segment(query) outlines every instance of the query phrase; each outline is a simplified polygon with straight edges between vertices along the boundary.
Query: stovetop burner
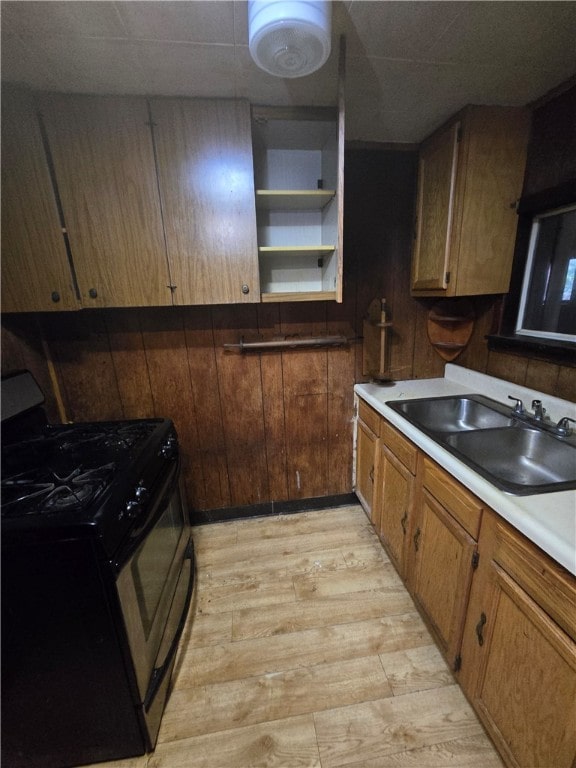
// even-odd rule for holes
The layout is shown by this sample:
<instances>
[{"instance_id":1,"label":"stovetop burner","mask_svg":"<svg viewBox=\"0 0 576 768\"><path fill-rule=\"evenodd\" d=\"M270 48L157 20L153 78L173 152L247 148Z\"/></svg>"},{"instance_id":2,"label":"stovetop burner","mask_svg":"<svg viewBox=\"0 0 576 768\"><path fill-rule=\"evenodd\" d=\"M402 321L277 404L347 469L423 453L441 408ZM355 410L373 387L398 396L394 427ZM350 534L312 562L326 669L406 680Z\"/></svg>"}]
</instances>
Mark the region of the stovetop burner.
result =
<instances>
[{"instance_id":1,"label":"stovetop burner","mask_svg":"<svg viewBox=\"0 0 576 768\"><path fill-rule=\"evenodd\" d=\"M87 509L134 459L140 456L150 435L160 427L161 419L118 422L103 422L57 425L45 424L41 429L17 441L2 445L2 479L0 485L2 496L2 519L35 516L53 516L61 512L72 513Z\"/></svg>"},{"instance_id":2,"label":"stovetop burner","mask_svg":"<svg viewBox=\"0 0 576 768\"><path fill-rule=\"evenodd\" d=\"M95 501L102 491L113 474L116 466L114 461L104 465L93 468L78 467L64 477L49 468L22 473L2 479L2 517L20 516L34 514L48 514L63 511L78 511Z\"/></svg>"}]
</instances>

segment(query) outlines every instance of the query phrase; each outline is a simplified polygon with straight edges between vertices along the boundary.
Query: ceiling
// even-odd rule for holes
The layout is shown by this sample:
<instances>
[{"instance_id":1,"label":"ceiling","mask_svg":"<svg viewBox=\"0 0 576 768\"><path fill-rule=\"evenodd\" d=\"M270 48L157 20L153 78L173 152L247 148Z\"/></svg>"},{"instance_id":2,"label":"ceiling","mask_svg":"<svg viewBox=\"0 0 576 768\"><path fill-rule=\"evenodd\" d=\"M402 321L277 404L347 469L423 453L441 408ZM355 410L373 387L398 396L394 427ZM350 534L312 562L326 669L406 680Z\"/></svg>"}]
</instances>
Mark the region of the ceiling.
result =
<instances>
[{"instance_id":1,"label":"ceiling","mask_svg":"<svg viewBox=\"0 0 576 768\"><path fill-rule=\"evenodd\" d=\"M332 105L336 103L338 36L346 35L346 140L417 143L466 103L522 105L532 102L576 74L576 2L495 1L453 2L395 0L333 2L333 51L324 68L305 78L286 80L267 75L252 62L248 48L247 2L237 0L185 1L57 1L4 0L0 5L2 36L2 80L27 84L33 88L71 92L209 97L243 97L260 104Z\"/></svg>"}]
</instances>

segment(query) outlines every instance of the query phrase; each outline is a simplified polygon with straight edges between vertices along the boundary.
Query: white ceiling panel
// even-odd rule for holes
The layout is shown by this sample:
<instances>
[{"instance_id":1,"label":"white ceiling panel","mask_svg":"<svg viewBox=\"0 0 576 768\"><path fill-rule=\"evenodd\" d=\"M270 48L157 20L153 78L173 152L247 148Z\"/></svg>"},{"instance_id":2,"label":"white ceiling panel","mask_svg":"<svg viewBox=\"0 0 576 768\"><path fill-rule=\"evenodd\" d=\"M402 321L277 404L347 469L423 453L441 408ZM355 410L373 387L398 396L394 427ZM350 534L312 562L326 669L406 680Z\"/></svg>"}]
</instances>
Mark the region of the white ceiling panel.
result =
<instances>
[{"instance_id":1,"label":"white ceiling panel","mask_svg":"<svg viewBox=\"0 0 576 768\"><path fill-rule=\"evenodd\" d=\"M246 0L122 0L118 2L95 0L4 0L0 5L2 36L2 80L27 84L34 88L77 92L208 97L244 97L255 103L281 105L328 105L336 103L338 37L344 33L347 41L347 77L346 82L347 138L360 141L419 142L452 113L468 103L528 104L576 74L576 2L501 1L447 2L412 0L350 0L333 2L333 55L319 72L301 79L281 80L258 70L249 54Z\"/></svg>"},{"instance_id":2,"label":"white ceiling panel","mask_svg":"<svg viewBox=\"0 0 576 768\"><path fill-rule=\"evenodd\" d=\"M116 4L129 36L139 39L174 41L184 41L208 44L234 44L234 3L230 2L210 0L206 1L188 2L165 0L161 2L152 2L148 0L144 2L136 1Z\"/></svg>"},{"instance_id":3,"label":"white ceiling panel","mask_svg":"<svg viewBox=\"0 0 576 768\"><path fill-rule=\"evenodd\" d=\"M235 70L235 49L233 45L208 45L184 43L171 43L164 41L139 41L133 44L137 46L139 62L145 76L145 87L143 92L150 95L188 96L192 91L194 96L225 98L235 96L233 77L231 83L231 75Z\"/></svg>"}]
</instances>

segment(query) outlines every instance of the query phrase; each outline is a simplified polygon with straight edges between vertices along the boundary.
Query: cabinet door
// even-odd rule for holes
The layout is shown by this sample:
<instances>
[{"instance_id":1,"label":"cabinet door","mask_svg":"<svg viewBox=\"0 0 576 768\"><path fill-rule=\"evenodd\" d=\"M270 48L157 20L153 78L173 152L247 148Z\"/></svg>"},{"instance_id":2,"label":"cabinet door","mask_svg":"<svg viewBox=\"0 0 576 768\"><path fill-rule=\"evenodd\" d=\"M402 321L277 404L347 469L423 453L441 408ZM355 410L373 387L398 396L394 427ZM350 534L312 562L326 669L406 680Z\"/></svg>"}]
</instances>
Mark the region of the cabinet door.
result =
<instances>
[{"instance_id":1,"label":"cabinet door","mask_svg":"<svg viewBox=\"0 0 576 768\"><path fill-rule=\"evenodd\" d=\"M415 596L424 609L436 631L440 645L449 662L455 665L459 654L467 604L473 572L473 559L476 549L476 542L440 503L424 489L418 517L412 536L413 555L412 574L412 588Z\"/></svg>"},{"instance_id":2,"label":"cabinet door","mask_svg":"<svg viewBox=\"0 0 576 768\"><path fill-rule=\"evenodd\" d=\"M377 527L377 522L374 518L374 493L378 438L362 421L358 421L357 429L356 482L356 493L363 507L373 522Z\"/></svg>"},{"instance_id":3,"label":"cabinet door","mask_svg":"<svg viewBox=\"0 0 576 768\"><path fill-rule=\"evenodd\" d=\"M508 292L518 221L515 203L521 194L523 182L530 121L528 110L499 107L469 107L465 112L461 156L466 158L459 170L465 177L465 182L459 187L455 218L455 232L457 239L453 247L458 249L458 259L453 259L450 289L453 295L494 294Z\"/></svg>"},{"instance_id":4,"label":"cabinet door","mask_svg":"<svg viewBox=\"0 0 576 768\"><path fill-rule=\"evenodd\" d=\"M433 136L422 148L420 152L415 241L412 264L412 290L423 290L446 289L448 284L451 235L453 216L458 153L458 137L461 123L457 122L444 131Z\"/></svg>"},{"instance_id":5,"label":"cabinet door","mask_svg":"<svg viewBox=\"0 0 576 768\"><path fill-rule=\"evenodd\" d=\"M73 259L83 304L87 307L116 307L166 305L172 304L151 135L146 100L138 98L54 95L43 99L41 104Z\"/></svg>"},{"instance_id":6,"label":"cabinet door","mask_svg":"<svg viewBox=\"0 0 576 768\"><path fill-rule=\"evenodd\" d=\"M473 581L462 646L462 665L459 681L496 744L507 765L525 768L572 768L576 763L576 594L576 581L574 577L488 509L483 516L479 542L479 567Z\"/></svg>"},{"instance_id":7,"label":"cabinet door","mask_svg":"<svg viewBox=\"0 0 576 768\"><path fill-rule=\"evenodd\" d=\"M255 201L249 105L245 101L188 100L158 99L151 102L160 186L170 270L174 288L174 303L179 305L258 302L260 297L257 250Z\"/></svg>"},{"instance_id":8,"label":"cabinet door","mask_svg":"<svg viewBox=\"0 0 576 768\"><path fill-rule=\"evenodd\" d=\"M377 496L379 526L378 533L399 573L403 578L405 575L405 554L411 514L415 480L414 476L396 457L386 446L382 445L379 466L379 474L380 490Z\"/></svg>"},{"instance_id":9,"label":"cabinet door","mask_svg":"<svg viewBox=\"0 0 576 768\"><path fill-rule=\"evenodd\" d=\"M54 193L38 121L31 98L26 92L5 87L2 96L2 312L44 311L77 309L78 305Z\"/></svg>"},{"instance_id":10,"label":"cabinet door","mask_svg":"<svg viewBox=\"0 0 576 768\"><path fill-rule=\"evenodd\" d=\"M493 561L493 590L484 610L472 616L478 641L482 646L482 666L473 700L474 704L508 764L528 768L572 768L576 757L576 645L529 596L522 588Z\"/></svg>"}]
</instances>

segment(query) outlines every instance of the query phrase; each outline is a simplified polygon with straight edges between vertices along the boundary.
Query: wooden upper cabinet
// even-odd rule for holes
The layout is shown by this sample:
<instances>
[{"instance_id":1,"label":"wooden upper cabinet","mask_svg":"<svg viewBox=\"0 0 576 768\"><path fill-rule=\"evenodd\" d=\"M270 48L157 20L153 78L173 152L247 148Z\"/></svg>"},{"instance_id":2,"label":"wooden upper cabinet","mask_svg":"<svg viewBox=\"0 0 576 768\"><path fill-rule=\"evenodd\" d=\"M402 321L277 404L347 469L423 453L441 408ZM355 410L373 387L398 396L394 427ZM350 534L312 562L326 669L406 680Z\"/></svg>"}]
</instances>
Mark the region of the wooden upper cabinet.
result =
<instances>
[{"instance_id":1,"label":"wooden upper cabinet","mask_svg":"<svg viewBox=\"0 0 576 768\"><path fill-rule=\"evenodd\" d=\"M24 91L3 87L2 100L2 312L65 310L74 309L78 306L56 202L38 121L30 95Z\"/></svg>"},{"instance_id":2,"label":"wooden upper cabinet","mask_svg":"<svg viewBox=\"0 0 576 768\"><path fill-rule=\"evenodd\" d=\"M158 174L171 276L174 289L174 303L178 305L259 302L260 294L257 254L256 220L249 104L244 101L222 100L155 99L150 103L157 154Z\"/></svg>"},{"instance_id":3,"label":"wooden upper cabinet","mask_svg":"<svg viewBox=\"0 0 576 768\"><path fill-rule=\"evenodd\" d=\"M412 265L412 294L418 296L457 296L508 292L517 225L515 203L521 195L529 130L529 112L521 108L469 106L461 112L423 143L420 153L415 235Z\"/></svg>"},{"instance_id":4,"label":"wooden upper cabinet","mask_svg":"<svg viewBox=\"0 0 576 768\"><path fill-rule=\"evenodd\" d=\"M338 107L254 107L252 111L260 276L262 302L329 300L343 301L343 230L345 107L344 98L345 46L343 37L339 44Z\"/></svg>"},{"instance_id":5,"label":"wooden upper cabinet","mask_svg":"<svg viewBox=\"0 0 576 768\"><path fill-rule=\"evenodd\" d=\"M146 100L142 98L56 95L42 97L40 104L49 144L83 307L116 307L170 305L172 301L154 159L154 152Z\"/></svg>"},{"instance_id":6,"label":"wooden upper cabinet","mask_svg":"<svg viewBox=\"0 0 576 768\"><path fill-rule=\"evenodd\" d=\"M436 135L421 149L419 160L416 243L413 261L413 273L412 277L414 290L446 290L447 283L450 241L454 202L454 189L458 155L458 138L461 124L457 122L448 129Z\"/></svg>"}]
</instances>

